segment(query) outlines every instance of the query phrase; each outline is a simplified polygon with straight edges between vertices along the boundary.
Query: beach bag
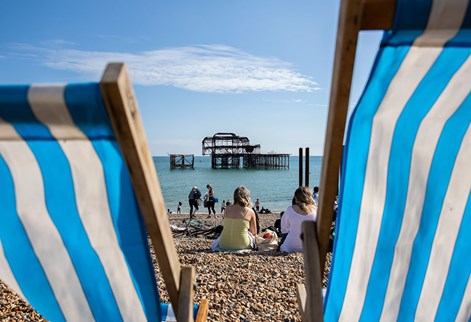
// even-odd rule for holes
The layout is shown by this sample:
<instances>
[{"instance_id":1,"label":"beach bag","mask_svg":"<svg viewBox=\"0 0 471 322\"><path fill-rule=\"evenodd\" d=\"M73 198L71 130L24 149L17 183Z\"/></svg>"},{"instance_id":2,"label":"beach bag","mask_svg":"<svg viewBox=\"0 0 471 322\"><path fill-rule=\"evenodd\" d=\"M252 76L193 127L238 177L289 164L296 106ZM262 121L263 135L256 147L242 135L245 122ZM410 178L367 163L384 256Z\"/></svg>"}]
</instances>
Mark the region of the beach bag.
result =
<instances>
[{"instance_id":1,"label":"beach bag","mask_svg":"<svg viewBox=\"0 0 471 322\"><path fill-rule=\"evenodd\" d=\"M264 251L277 250L278 246L278 237L276 233L273 231L268 229L264 231L259 233L256 237L256 242L259 251Z\"/></svg>"}]
</instances>

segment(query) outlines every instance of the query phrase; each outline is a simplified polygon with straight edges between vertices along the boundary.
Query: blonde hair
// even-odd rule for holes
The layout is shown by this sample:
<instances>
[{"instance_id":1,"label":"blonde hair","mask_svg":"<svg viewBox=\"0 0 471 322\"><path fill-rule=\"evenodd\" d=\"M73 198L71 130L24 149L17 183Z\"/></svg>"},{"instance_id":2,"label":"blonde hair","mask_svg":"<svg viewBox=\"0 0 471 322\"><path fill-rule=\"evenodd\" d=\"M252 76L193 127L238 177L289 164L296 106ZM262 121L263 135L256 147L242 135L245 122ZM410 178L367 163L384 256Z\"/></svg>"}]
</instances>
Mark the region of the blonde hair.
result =
<instances>
[{"instance_id":1,"label":"blonde hair","mask_svg":"<svg viewBox=\"0 0 471 322\"><path fill-rule=\"evenodd\" d=\"M303 211L307 213L311 213L315 211L317 207L316 203L310 190L308 187L300 187L298 188L297 188L294 194L294 204L298 205Z\"/></svg>"},{"instance_id":2,"label":"blonde hair","mask_svg":"<svg viewBox=\"0 0 471 322\"><path fill-rule=\"evenodd\" d=\"M250 191L246 188L242 186L239 187L234 190L234 204L239 204L240 206L247 207L251 207L252 205L251 199L250 196Z\"/></svg>"}]
</instances>

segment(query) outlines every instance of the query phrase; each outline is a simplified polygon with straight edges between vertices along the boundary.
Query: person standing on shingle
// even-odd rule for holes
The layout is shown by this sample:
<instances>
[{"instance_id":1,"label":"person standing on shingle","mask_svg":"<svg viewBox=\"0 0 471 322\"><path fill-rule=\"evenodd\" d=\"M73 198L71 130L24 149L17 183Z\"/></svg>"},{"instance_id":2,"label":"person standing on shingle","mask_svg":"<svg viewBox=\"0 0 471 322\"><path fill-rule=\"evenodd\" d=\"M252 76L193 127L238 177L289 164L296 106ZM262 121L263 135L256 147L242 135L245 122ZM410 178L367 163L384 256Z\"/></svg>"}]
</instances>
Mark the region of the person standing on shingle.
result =
<instances>
[{"instance_id":1,"label":"person standing on shingle","mask_svg":"<svg viewBox=\"0 0 471 322\"><path fill-rule=\"evenodd\" d=\"M216 201L215 199L214 190L212 186L208 184L206 187L209 190L207 191L208 197L208 218L212 217L211 216L211 210L216 216L215 205Z\"/></svg>"},{"instance_id":2,"label":"person standing on shingle","mask_svg":"<svg viewBox=\"0 0 471 322\"><path fill-rule=\"evenodd\" d=\"M197 187L198 186L194 186L190 192L188 197L189 201L190 211L190 218L194 218L196 213L199 209L198 204L198 200L200 199L201 195L201 193ZM194 212L193 210L194 208Z\"/></svg>"}]
</instances>

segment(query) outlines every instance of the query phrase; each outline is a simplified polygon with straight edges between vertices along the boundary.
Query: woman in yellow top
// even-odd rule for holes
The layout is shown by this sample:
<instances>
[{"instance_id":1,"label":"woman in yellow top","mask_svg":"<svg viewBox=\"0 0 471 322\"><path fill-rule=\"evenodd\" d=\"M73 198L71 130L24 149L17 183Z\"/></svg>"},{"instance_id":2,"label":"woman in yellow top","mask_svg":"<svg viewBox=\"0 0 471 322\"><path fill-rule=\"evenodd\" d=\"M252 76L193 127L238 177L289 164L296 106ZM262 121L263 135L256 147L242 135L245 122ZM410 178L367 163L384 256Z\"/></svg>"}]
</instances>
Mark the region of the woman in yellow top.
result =
<instances>
[{"instance_id":1,"label":"woman in yellow top","mask_svg":"<svg viewBox=\"0 0 471 322\"><path fill-rule=\"evenodd\" d=\"M220 250L236 250L249 249L254 246L254 237L256 234L256 217L254 212L251 207L252 203L250 197L250 192L247 188L240 186L234 192L234 204L226 208L225 217L223 223L224 228L220 237L219 246Z\"/></svg>"}]
</instances>

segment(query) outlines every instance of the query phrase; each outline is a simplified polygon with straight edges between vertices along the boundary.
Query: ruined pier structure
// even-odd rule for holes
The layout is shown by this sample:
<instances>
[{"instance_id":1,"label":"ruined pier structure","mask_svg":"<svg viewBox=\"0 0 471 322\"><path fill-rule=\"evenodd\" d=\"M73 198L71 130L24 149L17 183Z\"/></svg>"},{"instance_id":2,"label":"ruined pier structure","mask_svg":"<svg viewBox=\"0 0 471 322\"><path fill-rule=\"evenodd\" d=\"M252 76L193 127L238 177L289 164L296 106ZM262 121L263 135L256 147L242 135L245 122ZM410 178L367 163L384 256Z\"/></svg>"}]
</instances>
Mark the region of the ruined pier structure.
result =
<instances>
[{"instance_id":1,"label":"ruined pier structure","mask_svg":"<svg viewBox=\"0 0 471 322\"><path fill-rule=\"evenodd\" d=\"M194 169L194 156L193 154L189 155L177 154L170 154L170 169Z\"/></svg>"},{"instance_id":2,"label":"ruined pier structure","mask_svg":"<svg viewBox=\"0 0 471 322\"><path fill-rule=\"evenodd\" d=\"M289 169L289 154L264 154L260 153L260 144L253 145L247 137L242 137L232 133L217 133L211 137L205 137L202 142L202 155L211 155L211 160L212 168L217 169L228 169L239 168L242 160L243 168L266 169Z\"/></svg>"}]
</instances>

